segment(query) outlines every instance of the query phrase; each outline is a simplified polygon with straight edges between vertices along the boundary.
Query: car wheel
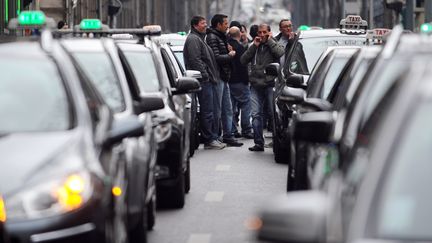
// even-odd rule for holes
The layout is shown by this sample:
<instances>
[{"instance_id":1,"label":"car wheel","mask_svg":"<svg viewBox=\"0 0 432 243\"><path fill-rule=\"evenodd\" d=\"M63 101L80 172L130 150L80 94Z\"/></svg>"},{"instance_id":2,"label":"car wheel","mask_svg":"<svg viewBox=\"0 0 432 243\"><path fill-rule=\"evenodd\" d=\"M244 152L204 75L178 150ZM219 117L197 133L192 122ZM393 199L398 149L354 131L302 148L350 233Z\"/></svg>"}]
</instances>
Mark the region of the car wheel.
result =
<instances>
[{"instance_id":1,"label":"car wheel","mask_svg":"<svg viewBox=\"0 0 432 243\"><path fill-rule=\"evenodd\" d=\"M155 224L156 218L156 194L154 194L149 202L148 201L147 208L147 228L148 230L152 230Z\"/></svg>"},{"instance_id":2,"label":"car wheel","mask_svg":"<svg viewBox=\"0 0 432 243\"><path fill-rule=\"evenodd\" d=\"M273 146L274 158L276 163L285 164L289 164L290 160L290 154L287 150L282 147L281 140L277 133L274 133L273 136Z\"/></svg>"},{"instance_id":3,"label":"car wheel","mask_svg":"<svg viewBox=\"0 0 432 243\"><path fill-rule=\"evenodd\" d=\"M131 243L147 243L147 227L148 229L147 222L147 209L146 207L142 207L141 215L140 216L139 220L135 226L134 228L129 231L129 238Z\"/></svg>"},{"instance_id":4,"label":"car wheel","mask_svg":"<svg viewBox=\"0 0 432 243\"><path fill-rule=\"evenodd\" d=\"M188 158L187 164L187 168L185 172L185 193L188 193L190 190L191 185L190 184L190 161Z\"/></svg>"},{"instance_id":5,"label":"car wheel","mask_svg":"<svg viewBox=\"0 0 432 243\"><path fill-rule=\"evenodd\" d=\"M296 143L296 162L295 167L296 165L295 172L295 190L304 190L308 189L307 176L307 145L303 143Z\"/></svg>"}]
</instances>

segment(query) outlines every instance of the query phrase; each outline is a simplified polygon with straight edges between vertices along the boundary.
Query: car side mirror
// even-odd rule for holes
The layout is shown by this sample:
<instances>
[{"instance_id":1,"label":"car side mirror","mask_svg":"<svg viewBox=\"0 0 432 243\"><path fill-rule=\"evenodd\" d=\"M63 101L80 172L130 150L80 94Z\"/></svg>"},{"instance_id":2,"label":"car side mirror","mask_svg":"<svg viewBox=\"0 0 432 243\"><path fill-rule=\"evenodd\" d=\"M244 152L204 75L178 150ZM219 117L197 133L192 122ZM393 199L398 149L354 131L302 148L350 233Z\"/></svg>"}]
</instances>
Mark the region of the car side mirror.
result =
<instances>
[{"instance_id":1,"label":"car side mirror","mask_svg":"<svg viewBox=\"0 0 432 243\"><path fill-rule=\"evenodd\" d=\"M310 243L325 242L325 236L326 222L330 200L324 192L316 191L303 191L299 192L291 192L287 194L281 195L273 200L261 210L259 217L262 222L262 226L258 232L258 239L265 240L272 242L299 243Z\"/></svg>"},{"instance_id":2,"label":"car side mirror","mask_svg":"<svg viewBox=\"0 0 432 243\"><path fill-rule=\"evenodd\" d=\"M163 98L156 96L141 96L139 102L134 102L134 110L136 115L146 112L148 112L156 110L163 109L165 105L164 104Z\"/></svg>"},{"instance_id":3,"label":"car side mirror","mask_svg":"<svg viewBox=\"0 0 432 243\"><path fill-rule=\"evenodd\" d=\"M300 88L305 88L304 82L304 78L303 75L299 74L291 74L293 75L289 75L286 80L286 84L289 86Z\"/></svg>"},{"instance_id":4,"label":"car side mirror","mask_svg":"<svg viewBox=\"0 0 432 243\"><path fill-rule=\"evenodd\" d=\"M104 146L108 147L112 146L117 143L121 142L124 138L131 137L138 137L144 135L144 129L143 125L139 120L137 116L134 115L119 119L114 119L110 130L106 139L105 138Z\"/></svg>"},{"instance_id":5,"label":"car side mirror","mask_svg":"<svg viewBox=\"0 0 432 243\"><path fill-rule=\"evenodd\" d=\"M289 87L285 86L282 91L278 99L282 102L289 104L297 104L302 103L305 99L306 94L305 90L298 88Z\"/></svg>"},{"instance_id":6,"label":"car side mirror","mask_svg":"<svg viewBox=\"0 0 432 243\"><path fill-rule=\"evenodd\" d=\"M174 95L184 94L188 93L192 93L200 91L201 87L199 81L195 78L186 77L182 77L178 79L177 87L172 90L172 91Z\"/></svg>"},{"instance_id":7,"label":"car side mirror","mask_svg":"<svg viewBox=\"0 0 432 243\"><path fill-rule=\"evenodd\" d=\"M265 74L268 76L272 76L270 77L274 78L278 77L278 73L280 65L278 64L280 63L272 63L268 65L267 65L265 69Z\"/></svg>"},{"instance_id":8,"label":"car side mirror","mask_svg":"<svg viewBox=\"0 0 432 243\"><path fill-rule=\"evenodd\" d=\"M202 77L202 75L200 71L194 70L186 70L186 77L194 78L199 79L203 78Z\"/></svg>"},{"instance_id":9,"label":"car side mirror","mask_svg":"<svg viewBox=\"0 0 432 243\"><path fill-rule=\"evenodd\" d=\"M306 98L302 104L301 103L302 108L306 108L307 110L318 111L332 111L333 107L333 105L328 101L324 99L316 98Z\"/></svg>"},{"instance_id":10,"label":"car side mirror","mask_svg":"<svg viewBox=\"0 0 432 243\"><path fill-rule=\"evenodd\" d=\"M311 142L324 143L329 143L332 139L331 134L332 134L337 117L337 112L329 112L326 111L322 112L315 112L305 113L298 116L293 125L293 139Z\"/></svg>"}]
</instances>

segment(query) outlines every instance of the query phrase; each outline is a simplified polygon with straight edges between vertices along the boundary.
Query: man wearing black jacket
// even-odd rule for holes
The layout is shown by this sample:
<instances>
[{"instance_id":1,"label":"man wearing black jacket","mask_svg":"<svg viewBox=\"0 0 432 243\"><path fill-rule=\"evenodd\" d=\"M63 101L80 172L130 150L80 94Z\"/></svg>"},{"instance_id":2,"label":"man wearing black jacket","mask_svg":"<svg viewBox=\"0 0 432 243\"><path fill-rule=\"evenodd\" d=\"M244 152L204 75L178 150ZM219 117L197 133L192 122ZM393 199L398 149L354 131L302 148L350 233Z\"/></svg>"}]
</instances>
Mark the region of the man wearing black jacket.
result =
<instances>
[{"instance_id":1,"label":"man wearing black jacket","mask_svg":"<svg viewBox=\"0 0 432 243\"><path fill-rule=\"evenodd\" d=\"M233 49L236 53L232 63L233 67L230 78L229 83L232 104L233 108L238 107L241 115L240 121L241 127L241 136L250 139L254 139L252 132L252 127L250 119L251 117L251 112L250 93L248 73L248 66L240 63L240 58L242 54L246 51L246 49L241 42L241 31L238 27L234 26L229 29L229 36L228 43ZM233 132L236 133L237 129L236 125L233 121Z\"/></svg>"},{"instance_id":2,"label":"man wearing black jacket","mask_svg":"<svg viewBox=\"0 0 432 243\"><path fill-rule=\"evenodd\" d=\"M216 93L217 100L215 109L216 117L218 121L217 124L222 123L223 137L223 142L230 146L241 146L244 144L239 142L234 138L234 134L232 132L232 124L233 114L228 81L229 81L232 67L232 61L236 53L229 44L228 46L226 33L228 28L228 16L216 13L211 20L211 27L207 31L206 41L213 51L217 63L219 67L219 71L220 81L217 86ZM218 125L216 130L220 130Z\"/></svg>"}]
</instances>

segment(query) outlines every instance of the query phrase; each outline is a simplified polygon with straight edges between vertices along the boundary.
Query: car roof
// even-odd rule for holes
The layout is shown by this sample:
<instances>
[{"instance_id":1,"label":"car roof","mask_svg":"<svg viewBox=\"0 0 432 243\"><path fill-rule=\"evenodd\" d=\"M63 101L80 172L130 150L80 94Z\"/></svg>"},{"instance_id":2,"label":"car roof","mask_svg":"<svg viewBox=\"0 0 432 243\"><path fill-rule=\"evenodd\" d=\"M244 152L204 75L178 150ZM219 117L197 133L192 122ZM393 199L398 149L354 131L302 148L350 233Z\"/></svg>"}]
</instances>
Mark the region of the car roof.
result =
<instances>
[{"instance_id":1,"label":"car roof","mask_svg":"<svg viewBox=\"0 0 432 243\"><path fill-rule=\"evenodd\" d=\"M69 50L73 51L86 52L104 52L105 50L103 44L100 39L91 39L78 38L74 39L63 39L62 42L65 47Z\"/></svg>"},{"instance_id":2,"label":"car roof","mask_svg":"<svg viewBox=\"0 0 432 243\"><path fill-rule=\"evenodd\" d=\"M299 37L302 38L310 38L327 37L344 36L348 37L361 38L366 38L366 33L365 31L357 30L348 30L338 29L334 28L336 29L318 29L302 31L299 32Z\"/></svg>"},{"instance_id":3,"label":"car roof","mask_svg":"<svg viewBox=\"0 0 432 243\"><path fill-rule=\"evenodd\" d=\"M141 44L133 43L129 43L117 42L117 46L123 51L128 51L145 52L150 52L150 49L147 47Z\"/></svg>"}]
</instances>

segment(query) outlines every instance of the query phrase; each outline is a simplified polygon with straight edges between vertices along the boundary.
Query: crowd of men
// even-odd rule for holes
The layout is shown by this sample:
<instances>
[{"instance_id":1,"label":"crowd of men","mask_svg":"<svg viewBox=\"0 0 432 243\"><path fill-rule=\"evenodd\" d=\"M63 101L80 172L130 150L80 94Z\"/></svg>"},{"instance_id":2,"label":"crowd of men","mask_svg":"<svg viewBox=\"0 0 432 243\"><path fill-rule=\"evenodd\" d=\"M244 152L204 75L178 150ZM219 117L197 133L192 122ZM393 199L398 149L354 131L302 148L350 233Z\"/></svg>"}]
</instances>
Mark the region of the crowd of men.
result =
<instances>
[{"instance_id":1,"label":"crowd of men","mask_svg":"<svg viewBox=\"0 0 432 243\"><path fill-rule=\"evenodd\" d=\"M191 29L185 43L183 52L186 68L190 70L199 70L203 76L200 80L202 90L197 94L200 105L201 132L205 149L222 149L229 145L238 147L244 145L236 139L242 137L249 139L254 139L254 146L250 147L249 151L264 151L264 140L263 131L265 124L270 131L271 125L267 125L267 120L272 118L274 77L266 76L265 71L266 66L271 63L284 63L285 51L294 37L291 20L287 19L282 19L279 24L280 32L278 36L273 37L270 26L264 23L251 26L249 31L252 38L249 39L246 26L236 21L228 22L228 16L221 14L215 14L211 20L211 25L208 29L206 18L199 16L194 16L191 20ZM240 123L240 132L237 127L238 119Z\"/></svg>"}]
</instances>

